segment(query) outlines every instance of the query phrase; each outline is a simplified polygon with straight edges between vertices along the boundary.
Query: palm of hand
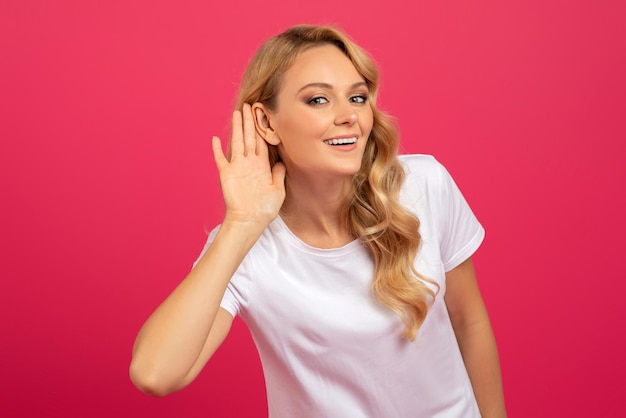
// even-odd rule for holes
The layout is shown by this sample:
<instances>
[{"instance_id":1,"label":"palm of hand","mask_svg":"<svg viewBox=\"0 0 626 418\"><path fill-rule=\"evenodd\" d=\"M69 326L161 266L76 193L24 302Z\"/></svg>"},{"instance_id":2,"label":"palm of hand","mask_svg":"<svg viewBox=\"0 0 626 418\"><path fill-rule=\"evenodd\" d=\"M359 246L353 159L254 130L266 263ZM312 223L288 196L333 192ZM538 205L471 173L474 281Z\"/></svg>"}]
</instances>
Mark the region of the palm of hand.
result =
<instances>
[{"instance_id":1,"label":"palm of hand","mask_svg":"<svg viewBox=\"0 0 626 418\"><path fill-rule=\"evenodd\" d=\"M284 184L285 170L283 163L277 163L272 169L269 164L268 153L268 145L255 131L250 105L244 104L243 114L236 110L233 114L233 124L230 144L231 154L229 161L224 155L219 138L213 137L213 151L220 178L220 183L226 207L226 217L233 221L254 223L265 227L277 216L285 197L285 188Z\"/></svg>"}]
</instances>

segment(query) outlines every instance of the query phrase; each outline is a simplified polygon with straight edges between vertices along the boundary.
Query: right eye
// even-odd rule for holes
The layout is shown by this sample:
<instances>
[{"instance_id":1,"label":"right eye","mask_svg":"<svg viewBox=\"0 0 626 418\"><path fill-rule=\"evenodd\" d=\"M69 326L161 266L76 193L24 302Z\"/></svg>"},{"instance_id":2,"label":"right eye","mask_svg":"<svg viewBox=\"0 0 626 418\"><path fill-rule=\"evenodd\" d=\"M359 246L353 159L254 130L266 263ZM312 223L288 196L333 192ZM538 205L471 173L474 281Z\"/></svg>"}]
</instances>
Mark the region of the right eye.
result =
<instances>
[{"instance_id":1,"label":"right eye","mask_svg":"<svg viewBox=\"0 0 626 418\"><path fill-rule=\"evenodd\" d=\"M320 97L315 97L310 99L307 103L313 105L319 105L327 103L328 101L325 97L319 96Z\"/></svg>"}]
</instances>

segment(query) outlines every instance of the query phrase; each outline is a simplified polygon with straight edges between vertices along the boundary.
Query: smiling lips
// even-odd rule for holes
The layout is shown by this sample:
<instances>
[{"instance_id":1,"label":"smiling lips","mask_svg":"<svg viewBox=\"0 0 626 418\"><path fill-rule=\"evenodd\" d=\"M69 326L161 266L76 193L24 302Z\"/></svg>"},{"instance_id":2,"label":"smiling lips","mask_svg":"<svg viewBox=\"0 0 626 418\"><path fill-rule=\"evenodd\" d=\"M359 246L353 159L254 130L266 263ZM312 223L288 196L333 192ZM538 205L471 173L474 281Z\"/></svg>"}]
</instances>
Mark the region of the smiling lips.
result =
<instances>
[{"instance_id":1,"label":"smiling lips","mask_svg":"<svg viewBox=\"0 0 626 418\"><path fill-rule=\"evenodd\" d=\"M332 145L348 145L356 143L358 138L356 137L353 137L349 138L338 138L330 139L323 141L325 144Z\"/></svg>"}]
</instances>

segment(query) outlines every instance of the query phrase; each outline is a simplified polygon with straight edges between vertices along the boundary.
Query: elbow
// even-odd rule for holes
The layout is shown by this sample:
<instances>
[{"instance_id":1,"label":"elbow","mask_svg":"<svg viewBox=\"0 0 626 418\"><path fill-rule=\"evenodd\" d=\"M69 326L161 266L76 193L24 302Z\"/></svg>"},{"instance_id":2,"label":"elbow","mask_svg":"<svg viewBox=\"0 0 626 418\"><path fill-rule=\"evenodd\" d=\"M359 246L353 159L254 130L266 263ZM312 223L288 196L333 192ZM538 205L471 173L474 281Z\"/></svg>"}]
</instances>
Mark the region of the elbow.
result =
<instances>
[{"instance_id":1,"label":"elbow","mask_svg":"<svg viewBox=\"0 0 626 418\"><path fill-rule=\"evenodd\" d=\"M163 397L177 391L179 388L174 385L153 367L146 367L136 360L134 358L131 362L129 369L129 377L133 384L142 392L150 396L157 397Z\"/></svg>"}]
</instances>

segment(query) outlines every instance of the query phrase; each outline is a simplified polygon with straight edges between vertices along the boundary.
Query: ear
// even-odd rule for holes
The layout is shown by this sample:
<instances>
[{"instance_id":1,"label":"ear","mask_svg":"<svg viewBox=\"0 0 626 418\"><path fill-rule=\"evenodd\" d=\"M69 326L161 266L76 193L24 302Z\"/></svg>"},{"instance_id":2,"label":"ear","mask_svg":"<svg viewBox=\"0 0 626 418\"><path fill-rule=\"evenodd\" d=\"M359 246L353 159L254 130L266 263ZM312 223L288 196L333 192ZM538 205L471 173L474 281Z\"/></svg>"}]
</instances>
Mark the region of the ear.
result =
<instances>
[{"instance_id":1,"label":"ear","mask_svg":"<svg viewBox=\"0 0 626 418\"><path fill-rule=\"evenodd\" d=\"M252 105L252 113L257 133L268 143L272 145L277 145L281 142L280 139L274 130L271 123L271 113L261 102L257 102Z\"/></svg>"}]
</instances>

